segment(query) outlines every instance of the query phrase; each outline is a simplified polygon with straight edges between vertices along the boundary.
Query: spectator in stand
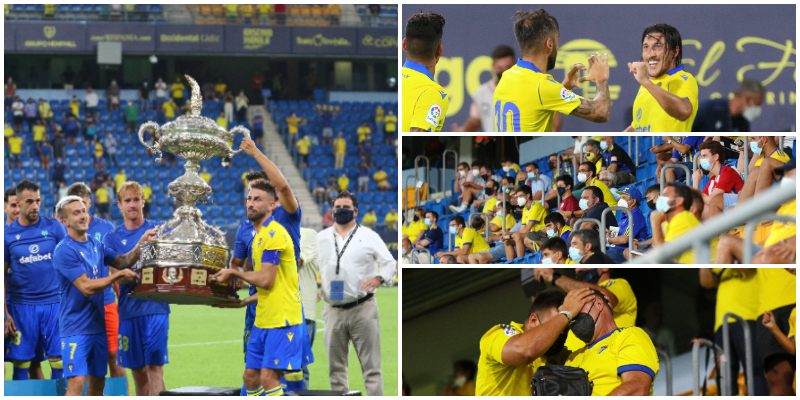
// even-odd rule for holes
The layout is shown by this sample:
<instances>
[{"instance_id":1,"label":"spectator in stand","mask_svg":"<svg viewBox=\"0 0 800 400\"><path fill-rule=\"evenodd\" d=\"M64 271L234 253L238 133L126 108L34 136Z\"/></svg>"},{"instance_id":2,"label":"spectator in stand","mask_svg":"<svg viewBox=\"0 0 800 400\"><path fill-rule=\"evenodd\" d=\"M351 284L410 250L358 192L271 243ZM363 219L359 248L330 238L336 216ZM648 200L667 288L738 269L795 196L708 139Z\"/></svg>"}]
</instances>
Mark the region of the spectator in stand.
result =
<instances>
[{"instance_id":1,"label":"spectator in stand","mask_svg":"<svg viewBox=\"0 0 800 400\"><path fill-rule=\"evenodd\" d=\"M556 178L556 192L561 195L562 200L558 207L558 211L567 222L574 218L574 212L580 209L580 201L572 193L574 182L570 175L561 175Z\"/></svg>"},{"instance_id":2,"label":"spectator in stand","mask_svg":"<svg viewBox=\"0 0 800 400\"><path fill-rule=\"evenodd\" d=\"M63 162L62 157L57 157L55 163L53 167L52 178L55 182L65 182L66 165Z\"/></svg>"},{"instance_id":3,"label":"spectator in stand","mask_svg":"<svg viewBox=\"0 0 800 400\"><path fill-rule=\"evenodd\" d=\"M667 242L673 241L690 232L701 224L699 220L689 209L693 202L690 189L687 185L670 183L663 190L656 203L656 210L650 213L651 228L653 235L653 247L657 248L662 246ZM674 263L685 264L695 264L694 250L689 250L674 259ZM712 240L712 260L716 257L717 240Z\"/></svg>"},{"instance_id":4,"label":"spectator in stand","mask_svg":"<svg viewBox=\"0 0 800 400\"><path fill-rule=\"evenodd\" d=\"M25 119L28 124L29 129L32 129L37 119L37 106L34 102L32 98L29 98L24 106L24 115Z\"/></svg>"},{"instance_id":5,"label":"spectator in stand","mask_svg":"<svg viewBox=\"0 0 800 400\"><path fill-rule=\"evenodd\" d=\"M97 211L97 215L101 218L108 220L109 218L110 207L109 196L109 192L105 186L100 186L95 192L95 203Z\"/></svg>"},{"instance_id":6,"label":"spectator in stand","mask_svg":"<svg viewBox=\"0 0 800 400\"><path fill-rule=\"evenodd\" d=\"M13 102L16 96L16 91L17 87L13 80L11 76L9 76L7 82L4 86L4 107L7 109Z\"/></svg>"},{"instance_id":7,"label":"spectator in stand","mask_svg":"<svg viewBox=\"0 0 800 400\"><path fill-rule=\"evenodd\" d=\"M423 222L426 214L425 210L421 208L416 208L414 211L414 217L412 222L410 222L405 230L404 238L408 239L411 243L415 243L418 237L427 229L427 225Z\"/></svg>"},{"instance_id":8,"label":"spectator in stand","mask_svg":"<svg viewBox=\"0 0 800 400\"><path fill-rule=\"evenodd\" d=\"M600 250L600 244L598 232L593 229L582 229L576 231L571 235L571 239L569 251L570 258L577 263L582 264L615 264L615 262Z\"/></svg>"},{"instance_id":9,"label":"spectator in stand","mask_svg":"<svg viewBox=\"0 0 800 400\"><path fill-rule=\"evenodd\" d=\"M16 163L16 168L21 168L21 159L23 143L23 138L15 131L12 136L7 138L9 149L9 167L13 169Z\"/></svg>"},{"instance_id":10,"label":"spectator in stand","mask_svg":"<svg viewBox=\"0 0 800 400\"><path fill-rule=\"evenodd\" d=\"M601 171L606 169L607 165L606 166L605 160L602 156L602 151L600 143L597 140L590 139L586 141L586 151L585 155L584 160L592 163L595 167L595 175Z\"/></svg>"},{"instance_id":11,"label":"spectator in stand","mask_svg":"<svg viewBox=\"0 0 800 400\"><path fill-rule=\"evenodd\" d=\"M334 168L338 169L343 168L344 164L344 160L346 153L346 142L343 136L343 132L339 131L337 139L335 139L333 144L334 150L335 160L335 164Z\"/></svg>"},{"instance_id":12,"label":"spectator in stand","mask_svg":"<svg viewBox=\"0 0 800 400\"><path fill-rule=\"evenodd\" d=\"M333 26L338 26L339 24L340 19L342 11L341 10L341 6L337 4L332 4L328 6L328 13L330 17L330 25Z\"/></svg>"},{"instance_id":13,"label":"spectator in stand","mask_svg":"<svg viewBox=\"0 0 800 400\"><path fill-rule=\"evenodd\" d=\"M110 131L107 132L105 137L103 143L105 150L106 161L110 167L115 167L118 165L117 156L117 141L114 137Z\"/></svg>"},{"instance_id":14,"label":"spectator in stand","mask_svg":"<svg viewBox=\"0 0 800 400\"><path fill-rule=\"evenodd\" d=\"M578 264L569 258L569 252L567 242L560 237L555 237L548 240L540 247L541 251L541 264L545 265L554 264Z\"/></svg>"},{"instance_id":15,"label":"spectator in stand","mask_svg":"<svg viewBox=\"0 0 800 400\"><path fill-rule=\"evenodd\" d=\"M87 115L91 115L97 117L98 113L97 106L98 108L99 100L97 94L93 91L91 87L88 87L86 93L85 97L86 111Z\"/></svg>"},{"instance_id":16,"label":"spectator in stand","mask_svg":"<svg viewBox=\"0 0 800 400\"><path fill-rule=\"evenodd\" d=\"M97 168L101 165L103 164L103 158L104 150L101 139L97 138L94 142L94 151L95 159L94 157L95 168Z\"/></svg>"},{"instance_id":17,"label":"spectator in stand","mask_svg":"<svg viewBox=\"0 0 800 400\"><path fill-rule=\"evenodd\" d=\"M761 115L761 107L765 97L765 89L758 80L744 78L730 99L721 98L709 100L700 103L692 127L692 132L750 132L750 121Z\"/></svg>"},{"instance_id":18,"label":"spectator in stand","mask_svg":"<svg viewBox=\"0 0 800 400\"><path fill-rule=\"evenodd\" d=\"M109 111L119 110L120 106L120 98L121 90L116 81L117 80L112 80L109 87L106 92L106 95L108 99L108 107Z\"/></svg>"},{"instance_id":19,"label":"spectator in stand","mask_svg":"<svg viewBox=\"0 0 800 400\"><path fill-rule=\"evenodd\" d=\"M42 145L45 141L46 129L41 119L35 119L34 122L35 125L30 125L33 133L33 139L35 148L35 152L37 156L41 156Z\"/></svg>"},{"instance_id":20,"label":"spectator in stand","mask_svg":"<svg viewBox=\"0 0 800 400\"><path fill-rule=\"evenodd\" d=\"M142 106L141 107L142 110L150 110L150 94L151 86L150 88L149 83L145 80L139 85L138 90L138 98Z\"/></svg>"},{"instance_id":21,"label":"spectator in stand","mask_svg":"<svg viewBox=\"0 0 800 400\"><path fill-rule=\"evenodd\" d=\"M23 130L24 111L25 105L21 100L19 96L16 96L11 106L13 114L14 129L17 133L22 134Z\"/></svg>"},{"instance_id":22,"label":"spectator in stand","mask_svg":"<svg viewBox=\"0 0 800 400\"><path fill-rule=\"evenodd\" d=\"M595 219L601 221L603 211L609 207L605 199L605 195L601 189L595 186L588 186L581 195L580 208L584 213L582 217ZM576 230L583 229L589 229L600 230L595 222L583 221L580 225L575 227ZM607 217L607 228L618 227L617 220L612 212Z\"/></svg>"},{"instance_id":23,"label":"spectator in stand","mask_svg":"<svg viewBox=\"0 0 800 400\"><path fill-rule=\"evenodd\" d=\"M72 100L70 100L68 105L69 109L69 112L76 118L80 118L81 114L81 103L79 99L78 101L78 96L72 96Z\"/></svg>"},{"instance_id":24,"label":"spectator in stand","mask_svg":"<svg viewBox=\"0 0 800 400\"><path fill-rule=\"evenodd\" d=\"M141 183L141 185L143 192L144 199L143 213L146 219L150 219L150 209L152 197L152 190L149 185L147 181Z\"/></svg>"},{"instance_id":25,"label":"spectator in stand","mask_svg":"<svg viewBox=\"0 0 800 400\"><path fill-rule=\"evenodd\" d=\"M606 255L619 264L626 262L629 256L626 250L628 250L628 237L631 236L638 241L644 241L648 239L648 234L646 221L640 207L640 203L642 196L638 189L633 186L627 186L621 191L621 195L618 203L618 207L624 207L630 209L632 216L632 220L629 218L627 213L623 213L618 228L607 228L606 237L607 248Z\"/></svg>"},{"instance_id":26,"label":"spectator in stand","mask_svg":"<svg viewBox=\"0 0 800 400\"><path fill-rule=\"evenodd\" d=\"M783 166L785 162L789 161L791 155L785 152L777 146L775 138L771 136L750 136L750 151L753 155L748 165L749 171L747 178L738 196L738 201L745 201L753 197L756 193L764 191L770 188L774 182L780 179L780 175L775 172L775 169ZM745 163L743 159L743 152L740 150L740 157L738 163L738 170L742 173Z\"/></svg>"},{"instance_id":27,"label":"spectator in stand","mask_svg":"<svg viewBox=\"0 0 800 400\"><path fill-rule=\"evenodd\" d=\"M709 180L702 192L702 196L704 203L704 209L703 220L713 217L737 203L738 193L742 190L744 183L736 170L723 164L725 157L725 150L720 142L710 140L699 145L700 154L698 156L699 168L693 174L692 187L700 191L699 185L703 175L709 176Z\"/></svg>"},{"instance_id":28,"label":"spectator in stand","mask_svg":"<svg viewBox=\"0 0 800 400\"><path fill-rule=\"evenodd\" d=\"M288 128L289 140L290 144L294 144L296 142L298 133L298 125L305 123L306 119L297 117L296 113L292 112L290 116L285 119L286 123L288 124Z\"/></svg>"},{"instance_id":29,"label":"spectator in stand","mask_svg":"<svg viewBox=\"0 0 800 400\"><path fill-rule=\"evenodd\" d=\"M370 228L371 229L375 230L377 225L377 217L373 209L368 209L367 213L366 214L362 219L362 224Z\"/></svg>"},{"instance_id":30,"label":"spectator in stand","mask_svg":"<svg viewBox=\"0 0 800 400\"><path fill-rule=\"evenodd\" d=\"M328 192L328 198L330 199L335 198L337 194L338 196L339 190L338 182L334 175L330 174L327 180L326 184L326 188Z\"/></svg>"},{"instance_id":31,"label":"spectator in stand","mask_svg":"<svg viewBox=\"0 0 800 400\"><path fill-rule=\"evenodd\" d=\"M520 185L516 190L516 195L517 205L523 208L522 216L520 220L521 228L517 231L503 236L507 260L512 260L516 257L523 257L527 248L534 252L539 250L530 240L527 233L539 231L545 226L544 222L547 212L543 207L540 202L533 201L532 196L531 187L524 185ZM530 247L526 246L526 240L528 240Z\"/></svg>"},{"instance_id":32,"label":"spectator in stand","mask_svg":"<svg viewBox=\"0 0 800 400\"><path fill-rule=\"evenodd\" d=\"M243 124L247 123L247 113L249 106L249 100L245 94L243 89L235 99L235 106L238 124Z\"/></svg>"},{"instance_id":33,"label":"spectator in stand","mask_svg":"<svg viewBox=\"0 0 800 400\"><path fill-rule=\"evenodd\" d=\"M606 203L611 207L616 207L617 205L615 198L607 185L600 180L597 176L596 164L588 161L585 161L579 165L579 169L578 180L588 186L593 186L598 188L603 192ZM576 216L583 216L582 212L576 212Z\"/></svg>"},{"instance_id":34,"label":"spectator in stand","mask_svg":"<svg viewBox=\"0 0 800 400\"><path fill-rule=\"evenodd\" d=\"M384 134L385 115L385 111L380 103L375 107L375 121L376 129L378 134Z\"/></svg>"},{"instance_id":35,"label":"spectator in stand","mask_svg":"<svg viewBox=\"0 0 800 400\"><path fill-rule=\"evenodd\" d=\"M474 201L472 202L470 212L481 212L486 213L488 217L492 218L494 211L495 205L497 201L497 197L496 196L499 191L497 187L501 186L494 180L484 178L485 174L481 174L480 179L484 179L485 185L483 191L477 193ZM480 171L484 171L482 166Z\"/></svg>"},{"instance_id":36,"label":"spectator in stand","mask_svg":"<svg viewBox=\"0 0 800 400\"><path fill-rule=\"evenodd\" d=\"M49 103L40 98L38 106L39 117L48 125L54 130L54 116L53 112Z\"/></svg>"},{"instance_id":37,"label":"spectator in stand","mask_svg":"<svg viewBox=\"0 0 800 400\"><path fill-rule=\"evenodd\" d=\"M59 200L64 198L67 196L68 188L65 181L58 181L57 183L56 181L58 188L58 198Z\"/></svg>"},{"instance_id":38,"label":"spectator in stand","mask_svg":"<svg viewBox=\"0 0 800 400\"><path fill-rule=\"evenodd\" d=\"M46 131L43 135L43 139L41 147L41 153L40 158L41 168L45 170L50 170L50 162L53 151L52 145L50 143L49 139L49 135Z\"/></svg>"},{"instance_id":39,"label":"spectator in stand","mask_svg":"<svg viewBox=\"0 0 800 400\"><path fill-rule=\"evenodd\" d=\"M271 9L271 5L267 4L260 4L256 7L258 7L258 15L260 22L261 25L268 25L269 23L269 16Z\"/></svg>"},{"instance_id":40,"label":"spectator in stand","mask_svg":"<svg viewBox=\"0 0 800 400\"><path fill-rule=\"evenodd\" d=\"M398 216L397 212L394 208L390 206L390 210L389 211L384 218L383 224L386 228L392 230L397 230Z\"/></svg>"},{"instance_id":41,"label":"spectator in stand","mask_svg":"<svg viewBox=\"0 0 800 400\"><path fill-rule=\"evenodd\" d=\"M276 21L278 25L285 25L286 19L287 9L287 5L285 4L275 4L273 8L276 17Z\"/></svg>"},{"instance_id":42,"label":"spectator in stand","mask_svg":"<svg viewBox=\"0 0 800 400\"><path fill-rule=\"evenodd\" d=\"M548 176L539 174L539 166L535 163L531 162L525 166L526 170L526 175L525 179L527 184L532 187L533 199L534 201L538 201L542 200L551 186L551 180ZM542 181L534 180L537 178Z\"/></svg>"},{"instance_id":43,"label":"spectator in stand","mask_svg":"<svg viewBox=\"0 0 800 400\"><path fill-rule=\"evenodd\" d=\"M216 124L226 130L228 129L228 120L226 119L224 111L222 113L221 111L219 116L216 120Z\"/></svg>"},{"instance_id":44,"label":"spectator in stand","mask_svg":"<svg viewBox=\"0 0 800 400\"><path fill-rule=\"evenodd\" d=\"M572 231L571 227L567 225L563 216L559 213L550 213L544 218L545 226L545 233L549 239L560 237L565 243L569 241L569 236L571 235Z\"/></svg>"},{"instance_id":45,"label":"spectator in stand","mask_svg":"<svg viewBox=\"0 0 800 400\"><path fill-rule=\"evenodd\" d=\"M10 122L6 120L4 123L4 138L7 139L7 138L12 136L15 131Z\"/></svg>"},{"instance_id":46,"label":"spectator in stand","mask_svg":"<svg viewBox=\"0 0 800 400\"><path fill-rule=\"evenodd\" d=\"M328 109L328 105L323 105L319 110L322 129L322 145L332 144L333 129L332 127L334 110L332 105L330 110Z\"/></svg>"},{"instance_id":47,"label":"spectator in stand","mask_svg":"<svg viewBox=\"0 0 800 400\"><path fill-rule=\"evenodd\" d=\"M373 158L373 153L374 147L370 136L368 135L364 141L359 143L359 154L364 157L365 157L366 161L370 168L374 167Z\"/></svg>"},{"instance_id":48,"label":"spectator in stand","mask_svg":"<svg viewBox=\"0 0 800 400\"><path fill-rule=\"evenodd\" d=\"M120 167L117 174L114 177L115 189L117 189L121 187L127 180L127 176L125 173L124 168Z\"/></svg>"},{"instance_id":49,"label":"spectator in stand","mask_svg":"<svg viewBox=\"0 0 800 400\"><path fill-rule=\"evenodd\" d=\"M506 176L514 179L513 184L518 186L522 180L524 180L521 176L521 170L519 166L508 158L503 158L501 161L502 168Z\"/></svg>"},{"instance_id":50,"label":"spectator in stand","mask_svg":"<svg viewBox=\"0 0 800 400\"><path fill-rule=\"evenodd\" d=\"M397 134L397 124L398 120L396 114L395 116L393 110L389 109L386 116L384 120L385 126L385 133L386 131L385 140L387 145L392 143Z\"/></svg>"},{"instance_id":51,"label":"spectator in stand","mask_svg":"<svg viewBox=\"0 0 800 400\"><path fill-rule=\"evenodd\" d=\"M211 176L211 175L208 171L207 167L205 166L203 166L201 171L199 175L200 178L204 180L207 184L210 184Z\"/></svg>"},{"instance_id":52,"label":"spectator in stand","mask_svg":"<svg viewBox=\"0 0 800 400\"><path fill-rule=\"evenodd\" d=\"M327 203L328 199L327 193L325 187L323 187L322 182L318 181L317 180L315 189L314 190L315 202L316 200L317 204L322 204Z\"/></svg>"},{"instance_id":53,"label":"spectator in stand","mask_svg":"<svg viewBox=\"0 0 800 400\"><path fill-rule=\"evenodd\" d=\"M298 141L295 145L299 154L300 158L300 167L304 168L308 166L308 159L309 151L312 145L309 139L308 135L304 135L302 139Z\"/></svg>"},{"instance_id":54,"label":"spectator in stand","mask_svg":"<svg viewBox=\"0 0 800 400\"><path fill-rule=\"evenodd\" d=\"M348 190L349 183L350 181L345 172L346 171L343 171L338 179L339 190L342 191Z\"/></svg>"},{"instance_id":55,"label":"spectator in stand","mask_svg":"<svg viewBox=\"0 0 800 400\"><path fill-rule=\"evenodd\" d=\"M460 216L455 216L450 220L449 231L450 235L455 235L455 241L454 250L449 252L438 251L434 256L439 260L448 255L456 257L457 263L465 264L469 262L469 255L490 250L490 246L480 234L474 229L466 226L464 218Z\"/></svg>"},{"instance_id":56,"label":"spectator in stand","mask_svg":"<svg viewBox=\"0 0 800 400\"><path fill-rule=\"evenodd\" d=\"M156 99L157 107L161 107L167 100L167 95L168 89L167 84L163 81L162 77L159 77L155 85L156 93Z\"/></svg>"},{"instance_id":57,"label":"spectator in stand","mask_svg":"<svg viewBox=\"0 0 800 400\"><path fill-rule=\"evenodd\" d=\"M128 100L128 104L125 111L126 115L126 126L133 132L137 132L138 120L139 108L132 100Z\"/></svg>"},{"instance_id":58,"label":"spectator in stand","mask_svg":"<svg viewBox=\"0 0 800 400\"><path fill-rule=\"evenodd\" d=\"M180 74L175 78L175 82L171 86L170 91L171 89L171 97L174 101L178 107L182 109L186 102L184 94L185 87L181 80Z\"/></svg>"},{"instance_id":59,"label":"spectator in stand","mask_svg":"<svg viewBox=\"0 0 800 400\"><path fill-rule=\"evenodd\" d=\"M64 134L62 130L61 125L55 124L53 143L53 153L55 157L65 157L65 145Z\"/></svg>"},{"instance_id":60,"label":"spectator in stand","mask_svg":"<svg viewBox=\"0 0 800 400\"><path fill-rule=\"evenodd\" d=\"M234 121L234 105L235 99L231 91L227 91L223 98L224 105L223 103L223 110L226 118L229 124L232 124Z\"/></svg>"},{"instance_id":61,"label":"spectator in stand","mask_svg":"<svg viewBox=\"0 0 800 400\"><path fill-rule=\"evenodd\" d=\"M95 119L90 115L86 115L85 122L83 130L84 139L87 144L94 143L97 133L97 127Z\"/></svg>"},{"instance_id":62,"label":"spectator in stand","mask_svg":"<svg viewBox=\"0 0 800 400\"><path fill-rule=\"evenodd\" d=\"M361 126L357 128L358 142L360 144L365 140L366 140L368 136L372 133L371 129L369 126L367 121L363 121Z\"/></svg>"},{"instance_id":63,"label":"spectator in stand","mask_svg":"<svg viewBox=\"0 0 800 400\"><path fill-rule=\"evenodd\" d=\"M369 165L366 160L366 157L362 154L360 163L357 167L358 179L358 191L361 192L368 191L369 177Z\"/></svg>"},{"instance_id":64,"label":"spectator in stand","mask_svg":"<svg viewBox=\"0 0 800 400\"><path fill-rule=\"evenodd\" d=\"M97 189L102 186L107 178L108 178L106 173L102 164L96 170L95 175L92 180L91 185L92 190L96 192Z\"/></svg>"},{"instance_id":65,"label":"spectator in stand","mask_svg":"<svg viewBox=\"0 0 800 400\"><path fill-rule=\"evenodd\" d=\"M694 167L694 159L699 150L698 147L704 140L705 136L662 136L664 144L655 146L649 150L656 155L657 163L656 178L660 180L661 170L666 163L677 163L685 165L692 171ZM666 181L668 183L678 180L688 179L683 169L679 168L668 169L665 173Z\"/></svg>"},{"instance_id":66,"label":"spectator in stand","mask_svg":"<svg viewBox=\"0 0 800 400\"><path fill-rule=\"evenodd\" d=\"M326 228L332 226L334 223L333 213L333 209L331 208L330 207L323 217L323 224Z\"/></svg>"},{"instance_id":67,"label":"spectator in stand","mask_svg":"<svg viewBox=\"0 0 800 400\"><path fill-rule=\"evenodd\" d=\"M460 193L461 203L459 206L451 205L449 207L452 212L457 213L466 210L479 193L485 194L484 190L487 183L480 176L479 162L473 162L473 169L467 162L463 162L458 165L459 178L455 180L453 193Z\"/></svg>"},{"instance_id":68,"label":"spectator in stand","mask_svg":"<svg viewBox=\"0 0 800 400\"><path fill-rule=\"evenodd\" d=\"M602 154L607 170L615 172L617 177L617 181L620 186L631 184L636 182L636 167L627 152L621 147L615 145L615 136L602 136L600 144L601 150L603 150Z\"/></svg>"},{"instance_id":69,"label":"spectator in stand","mask_svg":"<svg viewBox=\"0 0 800 400\"><path fill-rule=\"evenodd\" d=\"M378 190L385 191L391 190L391 185L389 182L387 173L383 170L382 166L378 166L376 171L372 178L376 183Z\"/></svg>"},{"instance_id":70,"label":"spectator in stand","mask_svg":"<svg viewBox=\"0 0 800 400\"><path fill-rule=\"evenodd\" d=\"M162 108L164 116L167 122L173 121L176 117L176 111L178 107L175 103L173 99L170 97L162 104Z\"/></svg>"},{"instance_id":71,"label":"spectator in stand","mask_svg":"<svg viewBox=\"0 0 800 400\"><path fill-rule=\"evenodd\" d=\"M253 135L253 139L257 144L261 144L261 140L263 136L263 127L264 119L261 114L256 114L253 118L253 129L252 131Z\"/></svg>"}]
</instances>

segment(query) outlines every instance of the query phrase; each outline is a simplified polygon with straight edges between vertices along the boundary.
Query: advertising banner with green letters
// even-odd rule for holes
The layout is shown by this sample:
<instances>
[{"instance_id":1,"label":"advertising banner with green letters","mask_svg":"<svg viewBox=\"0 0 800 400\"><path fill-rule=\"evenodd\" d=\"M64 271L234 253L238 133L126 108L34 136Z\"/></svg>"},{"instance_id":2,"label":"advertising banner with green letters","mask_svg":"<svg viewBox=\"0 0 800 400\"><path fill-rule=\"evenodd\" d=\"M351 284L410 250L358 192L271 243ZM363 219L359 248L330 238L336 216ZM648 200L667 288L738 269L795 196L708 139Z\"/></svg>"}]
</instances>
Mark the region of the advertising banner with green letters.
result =
<instances>
[{"instance_id":1,"label":"advertising banner with green letters","mask_svg":"<svg viewBox=\"0 0 800 400\"><path fill-rule=\"evenodd\" d=\"M225 25L225 51L231 53L252 53L291 54L291 28L284 26L240 25Z\"/></svg>"},{"instance_id":2,"label":"advertising banner with green letters","mask_svg":"<svg viewBox=\"0 0 800 400\"><path fill-rule=\"evenodd\" d=\"M357 54L358 48L356 29L344 28L328 28L324 29L316 27L292 27L292 35L293 53L298 54L324 54L353 55Z\"/></svg>"},{"instance_id":3,"label":"advertising banner with green letters","mask_svg":"<svg viewBox=\"0 0 800 400\"><path fill-rule=\"evenodd\" d=\"M24 52L86 52L90 50L86 40L86 25L80 24L60 22L44 23L22 23L10 24L6 21L5 26L11 25L16 27L15 38L15 45L13 50ZM4 50L9 51L8 47Z\"/></svg>"}]
</instances>

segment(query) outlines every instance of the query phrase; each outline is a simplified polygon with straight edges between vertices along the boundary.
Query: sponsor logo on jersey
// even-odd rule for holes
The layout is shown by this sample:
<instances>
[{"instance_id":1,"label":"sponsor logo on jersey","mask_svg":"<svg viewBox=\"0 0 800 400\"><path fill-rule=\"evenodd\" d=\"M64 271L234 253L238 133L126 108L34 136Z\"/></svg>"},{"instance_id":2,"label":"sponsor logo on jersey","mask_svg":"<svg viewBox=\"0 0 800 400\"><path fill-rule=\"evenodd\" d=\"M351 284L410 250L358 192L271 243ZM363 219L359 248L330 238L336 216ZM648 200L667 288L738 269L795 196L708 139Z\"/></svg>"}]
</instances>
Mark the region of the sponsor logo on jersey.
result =
<instances>
[{"instance_id":1,"label":"sponsor logo on jersey","mask_svg":"<svg viewBox=\"0 0 800 400\"><path fill-rule=\"evenodd\" d=\"M435 104L430 107L428 112L424 120L429 123L435 127L439 125L438 124L442 114L442 108L437 104Z\"/></svg>"},{"instance_id":2,"label":"sponsor logo on jersey","mask_svg":"<svg viewBox=\"0 0 800 400\"><path fill-rule=\"evenodd\" d=\"M37 254L39 250L39 249L38 245L34 244L29 247L29 252L33 254Z\"/></svg>"},{"instance_id":3,"label":"sponsor logo on jersey","mask_svg":"<svg viewBox=\"0 0 800 400\"><path fill-rule=\"evenodd\" d=\"M47 260L51 260L52 258L50 253L49 253L42 255L40 254L32 255L25 257L20 257L19 262L21 264L26 264L41 261Z\"/></svg>"},{"instance_id":4,"label":"sponsor logo on jersey","mask_svg":"<svg viewBox=\"0 0 800 400\"><path fill-rule=\"evenodd\" d=\"M577 99L577 95L576 95L571 91L563 87L561 89L560 95L563 100L567 102Z\"/></svg>"}]
</instances>

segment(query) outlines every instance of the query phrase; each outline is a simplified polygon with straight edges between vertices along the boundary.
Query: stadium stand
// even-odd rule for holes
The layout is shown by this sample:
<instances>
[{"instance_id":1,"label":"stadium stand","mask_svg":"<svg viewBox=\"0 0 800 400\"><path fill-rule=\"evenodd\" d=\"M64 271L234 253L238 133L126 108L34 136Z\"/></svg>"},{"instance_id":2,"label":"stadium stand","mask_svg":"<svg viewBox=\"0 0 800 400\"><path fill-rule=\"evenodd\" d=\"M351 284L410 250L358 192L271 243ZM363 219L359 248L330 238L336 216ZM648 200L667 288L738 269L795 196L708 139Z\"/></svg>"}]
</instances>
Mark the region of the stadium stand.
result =
<instances>
[{"instance_id":1,"label":"stadium stand","mask_svg":"<svg viewBox=\"0 0 800 400\"><path fill-rule=\"evenodd\" d=\"M447 251L455 248L456 238L448 233L448 226L451 220L458 216L464 218L468 228L472 223L469 218L471 213L470 207L460 212L451 211L450 206L457 206L462 202L459 198L460 192L453 194L454 180L449 178L444 190L440 189L437 195L428 194L428 183L417 189L413 186L406 186L402 193L401 206L407 221L415 208L419 207L426 211L436 211L439 215L437 226L444 232L444 243L440 251ZM653 211L648 205L644 197L647 188L660 183L657 174L658 164L655 154L650 151L652 147L664 144L661 136L647 137L616 136L616 144L624 149L631 149L630 157L635 160L637 181L631 184L614 188L613 192L620 192L629 186L636 188L643 195L639 206L646 221L647 241L653 238L650 216ZM525 175L525 165L532 162L538 164L541 175L547 176L555 186L554 172L548 169L549 155L540 158L521 160L518 164ZM540 264L542 251L532 252L526 249L525 256L512 259L503 258L497 263L508 264ZM759 222L753 234L754 243L764 242L771 230L774 221ZM744 226L738 226L727 232L744 240L745 234ZM577 171L566 162L562 166L564 173L577 177ZM727 159L724 164L735 169L738 161L734 159ZM701 191L708 183L710 179L704 175L699 186ZM791 143L791 157L796 159L796 140ZM492 173L502 177L506 176L504 169L497 169ZM566 148L554 149L550 153L555 154L566 150ZM674 182L687 184L686 178ZM620 212L615 212L618 221L622 216ZM433 263L439 264L439 260L432 257ZM420 174L417 178L422 181L425 177ZM441 172L432 171L428 174L441 174ZM409 261L409 256L405 256L404 262ZM411 169L411 179L415 176ZM438 163L433 169L442 166ZM455 160L464 161L457 156ZM435 187L429 191L437 192ZM555 208L546 207L555 212ZM584 153L579 156L583 160ZM599 141L599 136L593 138ZM443 156L439 159L448 159ZM453 168L452 164L446 166ZM579 184L575 179L575 185Z\"/></svg>"}]
</instances>

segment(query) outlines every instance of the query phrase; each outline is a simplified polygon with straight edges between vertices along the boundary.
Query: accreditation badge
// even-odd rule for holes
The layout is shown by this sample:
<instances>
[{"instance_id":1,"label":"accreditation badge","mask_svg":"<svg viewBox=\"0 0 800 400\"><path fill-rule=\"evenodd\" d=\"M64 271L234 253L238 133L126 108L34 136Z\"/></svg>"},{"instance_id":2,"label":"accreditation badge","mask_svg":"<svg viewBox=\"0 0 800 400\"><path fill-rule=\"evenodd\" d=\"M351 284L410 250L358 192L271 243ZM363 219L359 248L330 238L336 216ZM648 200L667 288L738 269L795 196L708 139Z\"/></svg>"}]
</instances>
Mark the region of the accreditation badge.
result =
<instances>
[{"instance_id":1,"label":"accreditation badge","mask_svg":"<svg viewBox=\"0 0 800 400\"><path fill-rule=\"evenodd\" d=\"M344 282L340 280L338 281L331 281L330 294L330 299L333 301L344 301Z\"/></svg>"}]
</instances>

